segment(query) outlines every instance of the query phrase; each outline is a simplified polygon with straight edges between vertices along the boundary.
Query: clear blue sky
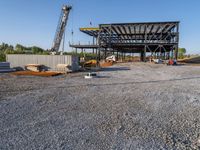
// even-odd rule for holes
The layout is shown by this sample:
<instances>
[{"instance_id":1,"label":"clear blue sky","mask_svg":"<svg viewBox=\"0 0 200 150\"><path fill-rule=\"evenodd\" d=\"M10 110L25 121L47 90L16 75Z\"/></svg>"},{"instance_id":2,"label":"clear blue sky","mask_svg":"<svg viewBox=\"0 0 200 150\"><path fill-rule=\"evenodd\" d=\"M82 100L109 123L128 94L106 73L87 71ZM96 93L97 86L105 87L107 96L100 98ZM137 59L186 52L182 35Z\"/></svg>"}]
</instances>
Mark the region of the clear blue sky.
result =
<instances>
[{"instance_id":1,"label":"clear blue sky","mask_svg":"<svg viewBox=\"0 0 200 150\"><path fill-rule=\"evenodd\" d=\"M88 27L91 20L94 26L96 26L101 23L137 22L160 21L180 21L180 47L185 47L189 53L200 53L200 29L199 31L200 23L200 0L0 0L0 42L4 42L15 45L17 43L29 46L35 45L46 49L51 47L58 21L62 4L69 4L73 5L73 10L70 15L67 30L66 44L73 39L74 42L84 41L86 44L91 38L79 32L79 27ZM74 37L71 36L71 30L74 30ZM69 52L71 48L67 48Z\"/></svg>"}]
</instances>

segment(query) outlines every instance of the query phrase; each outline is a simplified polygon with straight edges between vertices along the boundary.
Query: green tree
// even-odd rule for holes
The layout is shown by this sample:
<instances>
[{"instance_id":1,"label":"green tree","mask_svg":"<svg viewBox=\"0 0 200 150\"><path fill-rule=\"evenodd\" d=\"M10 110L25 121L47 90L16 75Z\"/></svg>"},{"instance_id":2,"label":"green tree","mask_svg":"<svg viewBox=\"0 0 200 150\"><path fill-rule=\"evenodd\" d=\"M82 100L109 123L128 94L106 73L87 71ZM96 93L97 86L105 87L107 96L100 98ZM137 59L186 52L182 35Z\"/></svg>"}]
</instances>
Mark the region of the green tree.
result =
<instances>
[{"instance_id":1,"label":"green tree","mask_svg":"<svg viewBox=\"0 0 200 150\"><path fill-rule=\"evenodd\" d=\"M41 54L45 55L49 55L49 52L47 51L43 51L43 53Z\"/></svg>"},{"instance_id":2,"label":"green tree","mask_svg":"<svg viewBox=\"0 0 200 150\"><path fill-rule=\"evenodd\" d=\"M14 47L11 45L4 43L3 42L0 46L0 62L5 61L6 61L6 54L8 53L12 53L10 52L14 50Z\"/></svg>"},{"instance_id":3,"label":"green tree","mask_svg":"<svg viewBox=\"0 0 200 150\"><path fill-rule=\"evenodd\" d=\"M1 50L0 52L0 62L2 62L6 61L6 56Z\"/></svg>"},{"instance_id":4,"label":"green tree","mask_svg":"<svg viewBox=\"0 0 200 150\"><path fill-rule=\"evenodd\" d=\"M13 48L12 47L8 47L4 52L4 54L14 54L15 52Z\"/></svg>"},{"instance_id":5,"label":"green tree","mask_svg":"<svg viewBox=\"0 0 200 150\"><path fill-rule=\"evenodd\" d=\"M2 43L0 46L0 51L5 51L8 47L12 47L12 46L5 43Z\"/></svg>"},{"instance_id":6,"label":"green tree","mask_svg":"<svg viewBox=\"0 0 200 150\"><path fill-rule=\"evenodd\" d=\"M20 44L16 44L15 48L11 45L5 43L1 43L3 44L0 44L0 61L6 61L6 54L34 54L49 55L49 52L44 50L44 49L41 48L36 46L31 47L27 47Z\"/></svg>"},{"instance_id":7,"label":"green tree","mask_svg":"<svg viewBox=\"0 0 200 150\"><path fill-rule=\"evenodd\" d=\"M25 50L25 47L19 44L16 44L15 49L17 51L21 51Z\"/></svg>"},{"instance_id":8,"label":"green tree","mask_svg":"<svg viewBox=\"0 0 200 150\"><path fill-rule=\"evenodd\" d=\"M185 48L179 48L178 51L178 57L179 59L183 59L185 54L187 53L185 52L187 52Z\"/></svg>"},{"instance_id":9,"label":"green tree","mask_svg":"<svg viewBox=\"0 0 200 150\"><path fill-rule=\"evenodd\" d=\"M33 54L42 54L44 51L45 50L41 48L36 46L33 46L31 49Z\"/></svg>"},{"instance_id":10,"label":"green tree","mask_svg":"<svg viewBox=\"0 0 200 150\"><path fill-rule=\"evenodd\" d=\"M22 45L18 44L16 44L15 49L17 54L24 54L26 49L27 48Z\"/></svg>"}]
</instances>

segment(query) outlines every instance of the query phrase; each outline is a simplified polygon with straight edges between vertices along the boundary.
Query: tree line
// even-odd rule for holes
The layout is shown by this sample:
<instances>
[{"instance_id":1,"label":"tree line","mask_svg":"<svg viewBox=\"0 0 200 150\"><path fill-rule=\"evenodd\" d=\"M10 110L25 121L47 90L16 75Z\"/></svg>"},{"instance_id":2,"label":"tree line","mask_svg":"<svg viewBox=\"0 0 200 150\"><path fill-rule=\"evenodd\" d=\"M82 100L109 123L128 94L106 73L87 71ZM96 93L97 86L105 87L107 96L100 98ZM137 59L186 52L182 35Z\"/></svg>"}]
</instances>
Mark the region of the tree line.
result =
<instances>
[{"instance_id":1,"label":"tree line","mask_svg":"<svg viewBox=\"0 0 200 150\"><path fill-rule=\"evenodd\" d=\"M6 54L35 54L48 55L49 53L48 51L36 46L28 47L24 46L20 44L16 44L15 48L13 45L5 44L7 43L3 43L1 44L0 45L0 62L5 61L6 59Z\"/></svg>"},{"instance_id":2,"label":"tree line","mask_svg":"<svg viewBox=\"0 0 200 150\"><path fill-rule=\"evenodd\" d=\"M20 44L16 44L15 47L13 45L5 44L7 43L3 43L1 44L0 45L0 62L6 61L6 54L35 54L44 55L48 55L51 53L47 50L45 50L41 48L36 46L28 47L24 46ZM73 51L69 52L64 52L63 55L76 55L80 57L83 57L94 58L92 59L96 58L96 54L86 53L87 52L80 53L76 53Z\"/></svg>"},{"instance_id":3,"label":"tree line","mask_svg":"<svg viewBox=\"0 0 200 150\"><path fill-rule=\"evenodd\" d=\"M7 43L3 43L1 44L0 45L0 62L5 61L6 61L6 54L34 54L45 55L49 55L50 53L48 51L41 48L37 46L27 47L20 44L16 44L15 48L13 45L5 44ZM95 54L87 53L81 53L77 54L74 52L64 52L64 55L78 55L80 57L88 57L95 58L96 56ZM180 59L184 59L186 56L187 58L186 53L186 49L184 48L179 48L178 51L178 58Z\"/></svg>"}]
</instances>

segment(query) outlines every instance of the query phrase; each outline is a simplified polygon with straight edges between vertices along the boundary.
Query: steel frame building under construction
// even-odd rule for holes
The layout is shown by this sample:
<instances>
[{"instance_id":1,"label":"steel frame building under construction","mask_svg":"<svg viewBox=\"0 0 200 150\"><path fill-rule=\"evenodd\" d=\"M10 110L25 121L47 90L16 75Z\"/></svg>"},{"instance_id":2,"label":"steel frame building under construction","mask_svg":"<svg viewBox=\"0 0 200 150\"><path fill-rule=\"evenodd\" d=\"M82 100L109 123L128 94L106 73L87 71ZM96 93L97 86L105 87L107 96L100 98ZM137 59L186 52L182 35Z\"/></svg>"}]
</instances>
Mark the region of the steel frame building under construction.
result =
<instances>
[{"instance_id":1,"label":"steel frame building under construction","mask_svg":"<svg viewBox=\"0 0 200 150\"><path fill-rule=\"evenodd\" d=\"M141 59L142 61L146 61L147 54L153 57L169 59L170 58L177 58L178 49L179 41L179 22L157 22L135 23L130 23L108 24L100 24L98 28L80 28L80 31L88 35L92 36L96 43L91 44L87 45L69 45L72 47L79 49L96 49L96 53L98 53L98 59L101 59L103 57L107 57L108 54L111 53L118 55L126 55L126 53L140 53Z\"/></svg>"}]
</instances>

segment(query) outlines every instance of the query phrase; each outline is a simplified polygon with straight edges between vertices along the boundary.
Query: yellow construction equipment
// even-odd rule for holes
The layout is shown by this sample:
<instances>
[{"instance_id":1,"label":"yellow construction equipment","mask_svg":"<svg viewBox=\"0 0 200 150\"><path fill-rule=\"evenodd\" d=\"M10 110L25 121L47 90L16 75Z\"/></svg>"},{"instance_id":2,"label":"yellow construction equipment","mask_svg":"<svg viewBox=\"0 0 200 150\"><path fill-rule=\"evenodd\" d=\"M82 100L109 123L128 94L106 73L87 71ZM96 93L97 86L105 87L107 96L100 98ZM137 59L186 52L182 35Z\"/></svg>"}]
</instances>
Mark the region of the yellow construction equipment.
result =
<instances>
[{"instance_id":1,"label":"yellow construction equipment","mask_svg":"<svg viewBox=\"0 0 200 150\"><path fill-rule=\"evenodd\" d=\"M88 60L90 61L85 62L83 66L84 68L87 67L96 67L97 63L97 61L95 60Z\"/></svg>"}]
</instances>

